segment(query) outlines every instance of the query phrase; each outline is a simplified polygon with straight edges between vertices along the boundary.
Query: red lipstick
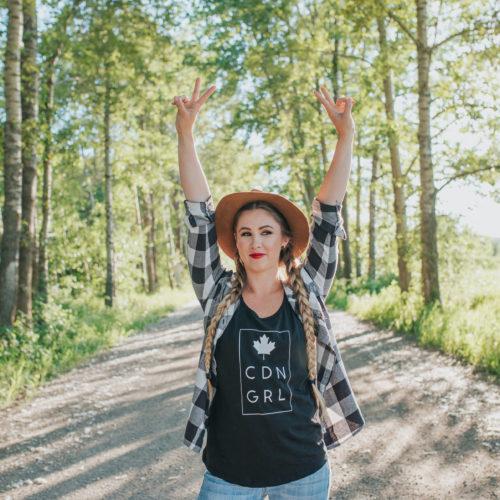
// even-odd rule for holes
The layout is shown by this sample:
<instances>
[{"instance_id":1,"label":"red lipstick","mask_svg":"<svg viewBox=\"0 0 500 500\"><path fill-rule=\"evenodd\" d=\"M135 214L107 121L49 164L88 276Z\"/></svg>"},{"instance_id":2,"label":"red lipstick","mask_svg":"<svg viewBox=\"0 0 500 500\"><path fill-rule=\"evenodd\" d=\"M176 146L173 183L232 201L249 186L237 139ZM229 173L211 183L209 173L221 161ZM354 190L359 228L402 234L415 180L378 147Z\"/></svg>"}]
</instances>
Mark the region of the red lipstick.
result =
<instances>
[{"instance_id":1,"label":"red lipstick","mask_svg":"<svg viewBox=\"0 0 500 500\"><path fill-rule=\"evenodd\" d=\"M249 257L255 258L253 259L258 259L264 256L266 254L260 253L253 253L249 255L251 256Z\"/></svg>"}]
</instances>

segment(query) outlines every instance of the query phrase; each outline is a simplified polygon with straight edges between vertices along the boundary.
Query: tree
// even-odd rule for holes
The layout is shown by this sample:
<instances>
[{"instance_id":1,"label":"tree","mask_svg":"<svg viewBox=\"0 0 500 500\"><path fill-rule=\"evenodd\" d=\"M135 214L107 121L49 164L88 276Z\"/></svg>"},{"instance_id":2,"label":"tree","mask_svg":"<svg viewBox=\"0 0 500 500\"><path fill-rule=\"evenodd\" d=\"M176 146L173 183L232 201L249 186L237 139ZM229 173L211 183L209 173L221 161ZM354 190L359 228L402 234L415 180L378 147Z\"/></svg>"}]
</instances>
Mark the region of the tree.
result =
<instances>
[{"instance_id":1,"label":"tree","mask_svg":"<svg viewBox=\"0 0 500 500\"><path fill-rule=\"evenodd\" d=\"M37 183L37 145L39 136L38 119L38 68L36 60L37 54L37 23L36 0L23 0L23 12L24 28L23 33L24 47L21 60L22 100L22 161L23 165L22 184L22 218L19 257L19 284L17 306L19 311L23 312L30 324L32 319L32 285L34 252L36 239L35 226Z\"/></svg>"},{"instance_id":2,"label":"tree","mask_svg":"<svg viewBox=\"0 0 500 500\"><path fill-rule=\"evenodd\" d=\"M377 4L398 26L413 42L416 48L417 58L418 90L418 135L420 175L420 242L422 293L426 304L437 302L441 305L441 297L439 283L436 206L436 196L437 192L434 181L434 170L432 150L431 118L431 92L430 75L432 56L439 49L455 39L468 37L475 32L484 33L489 30L494 31L496 26L496 12L488 13L484 19L476 16L469 18L466 9L459 11L466 27L453 32L432 44L428 42L428 5L427 0L415 0L416 14L416 27L414 31L406 21L393 9L384 4L382 0L377 0ZM437 33L438 16L435 23L435 33Z\"/></svg>"},{"instance_id":3,"label":"tree","mask_svg":"<svg viewBox=\"0 0 500 500\"><path fill-rule=\"evenodd\" d=\"M369 190L369 247L368 270L368 275L369 279L374 280L376 277L376 232L375 228L376 214L376 190L378 163L379 162L377 145L375 145L373 149L372 158L372 167L371 180Z\"/></svg>"},{"instance_id":4,"label":"tree","mask_svg":"<svg viewBox=\"0 0 500 500\"><path fill-rule=\"evenodd\" d=\"M384 93L384 100L387 123L387 136L389 144L390 157L392 173L392 183L394 195L394 200L393 204L396 223L396 240L398 260L399 286L402 292L408 292L410 285L411 277L409 269L408 241L406 216L405 180L402 174L399 149L399 142L396 128L391 66L388 64L389 50L387 38L385 22L382 16L377 16L377 25L379 37L380 51L382 62L383 85ZM376 163L376 158L374 158L374 170Z\"/></svg>"},{"instance_id":5,"label":"tree","mask_svg":"<svg viewBox=\"0 0 500 500\"><path fill-rule=\"evenodd\" d=\"M5 89L5 105L6 117L4 139L4 190L3 231L0 258L0 326L11 326L15 318L18 283L18 267L20 232L22 185L22 165L21 140L22 130L20 63L20 55L23 26L22 0L8 0L8 17L7 40L5 55L4 75Z\"/></svg>"},{"instance_id":6,"label":"tree","mask_svg":"<svg viewBox=\"0 0 500 500\"><path fill-rule=\"evenodd\" d=\"M33 284L37 297L41 302L46 303L48 299L49 263L48 244L52 213L52 183L53 143L54 100L57 74L56 70L65 46L70 44L67 34L68 25L74 18L78 4L78 0L64 6L56 16L54 24L42 34L40 51L44 59L42 66L42 83L40 91L41 111L39 128L42 139L42 156L41 160L42 172L42 219L37 248L37 270L33 278Z\"/></svg>"},{"instance_id":7,"label":"tree","mask_svg":"<svg viewBox=\"0 0 500 500\"><path fill-rule=\"evenodd\" d=\"M115 225L113 191L114 182L113 165L113 140L111 132L113 125L113 117L119 106L120 99L130 83L136 81L137 74L148 74L147 62L148 54L143 53L142 46L149 46L143 42L156 34L157 27L153 25L139 4L129 1L122 1L115 5L96 0L87 4L82 13L84 20L73 44L72 72L77 80L75 87L81 93L81 103L100 121L99 131L103 153L105 215L106 219L105 232L106 264L106 273L104 299L106 306L112 307L116 292L115 259Z\"/></svg>"}]
</instances>

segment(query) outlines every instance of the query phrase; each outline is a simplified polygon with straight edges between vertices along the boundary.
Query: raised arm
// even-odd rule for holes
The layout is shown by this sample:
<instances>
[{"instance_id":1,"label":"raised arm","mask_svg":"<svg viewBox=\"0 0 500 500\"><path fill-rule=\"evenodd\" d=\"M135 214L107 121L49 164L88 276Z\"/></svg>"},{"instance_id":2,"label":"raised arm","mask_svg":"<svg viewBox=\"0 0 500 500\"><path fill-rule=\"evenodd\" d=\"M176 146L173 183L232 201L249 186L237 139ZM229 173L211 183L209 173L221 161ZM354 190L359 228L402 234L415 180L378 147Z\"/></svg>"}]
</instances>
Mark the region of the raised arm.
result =
<instances>
[{"instance_id":1,"label":"raised arm","mask_svg":"<svg viewBox=\"0 0 500 500\"><path fill-rule=\"evenodd\" d=\"M196 78L195 84L191 99L189 99L185 96L175 96L171 104L177 105L176 127L178 138L178 149L179 169L181 185L187 200L199 202L208 200L210 192L207 180L196 153L193 130L196 119L202 105L206 102L208 98L216 89L215 84L208 88L200 98L200 78Z\"/></svg>"},{"instance_id":2,"label":"raised arm","mask_svg":"<svg viewBox=\"0 0 500 500\"><path fill-rule=\"evenodd\" d=\"M338 238L347 239L347 235L343 226L341 211L349 179L352 155L353 140L355 131L351 111L353 102L352 98L340 98L334 103L325 87L321 86L322 93L315 91L315 95L325 108L337 131L339 137L331 164L317 195L313 202L312 211L311 237L304 264L305 269L318 287L323 296L327 296L331 288L338 264Z\"/></svg>"},{"instance_id":3,"label":"raised arm","mask_svg":"<svg viewBox=\"0 0 500 500\"><path fill-rule=\"evenodd\" d=\"M196 154L193 136L193 126L198 112L201 106L215 90L215 86L211 87L199 98L200 79L197 77L193 94L191 99L181 96L176 96L172 102L178 109L176 120L176 126L179 142L178 149L180 178L185 197L184 203L185 211L185 222L188 229L187 248L187 254L188 266L193 288L203 310L207 314L210 310L217 287L225 277L230 277L232 271L224 268L221 263L215 228L215 211L211 195L206 178Z\"/></svg>"},{"instance_id":4,"label":"raised arm","mask_svg":"<svg viewBox=\"0 0 500 500\"><path fill-rule=\"evenodd\" d=\"M338 135L338 139L332 162L320 188L317 197L320 202L328 204L342 204L347 188L350 173L355 126L351 112L354 100L349 97L338 98L336 102L331 98L326 87L321 86L321 92L315 90L315 94L318 99L323 105L328 115L335 127Z\"/></svg>"}]
</instances>

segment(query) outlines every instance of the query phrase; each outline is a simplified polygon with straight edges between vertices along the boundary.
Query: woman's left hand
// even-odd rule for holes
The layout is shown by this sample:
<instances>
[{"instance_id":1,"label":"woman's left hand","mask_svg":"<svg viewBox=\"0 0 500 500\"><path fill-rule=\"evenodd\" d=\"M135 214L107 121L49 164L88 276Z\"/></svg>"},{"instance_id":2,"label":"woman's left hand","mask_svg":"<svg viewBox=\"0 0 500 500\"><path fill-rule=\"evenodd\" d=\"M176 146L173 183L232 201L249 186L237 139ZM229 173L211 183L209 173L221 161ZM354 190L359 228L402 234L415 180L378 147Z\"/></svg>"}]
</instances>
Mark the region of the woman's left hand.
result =
<instances>
[{"instance_id":1,"label":"woman's left hand","mask_svg":"<svg viewBox=\"0 0 500 500\"><path fill-rule=\"evenodd\" d=\"M354 101L351 97L340 97L334 102L325 86L321 84L320 88L321 92L314 90L314 93L317 98L325 108L340 137L353 137L355 132L355 124L351 112Z\"/></svg>"}]
</instances>

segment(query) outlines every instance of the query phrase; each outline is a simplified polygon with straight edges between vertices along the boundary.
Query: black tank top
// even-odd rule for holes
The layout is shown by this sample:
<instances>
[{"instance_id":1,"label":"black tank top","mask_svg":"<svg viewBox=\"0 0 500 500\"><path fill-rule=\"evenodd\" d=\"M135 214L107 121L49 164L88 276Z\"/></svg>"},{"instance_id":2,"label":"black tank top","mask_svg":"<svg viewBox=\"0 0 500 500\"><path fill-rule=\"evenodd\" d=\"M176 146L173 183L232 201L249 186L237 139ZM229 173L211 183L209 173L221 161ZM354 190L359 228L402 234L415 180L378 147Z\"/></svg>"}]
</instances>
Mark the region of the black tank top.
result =
<instances>
[{"instance_id":1,"label":"black tank top","mask_svg":"<svg viewBox=\"0 0 500 500\"><path fill-rule=\"evenodd\" d=\"M326 449L308 377L307 362L303 325L284 294L281 308L269 317L261 318L240 299L240 303L216 345L215 356L217 371L217 390L207 422L207 444L202 453L202 459L210 473L234 484L251 487L273 486L300 479L319 470L327 460Z\"/></svg>"}]
</instances>

